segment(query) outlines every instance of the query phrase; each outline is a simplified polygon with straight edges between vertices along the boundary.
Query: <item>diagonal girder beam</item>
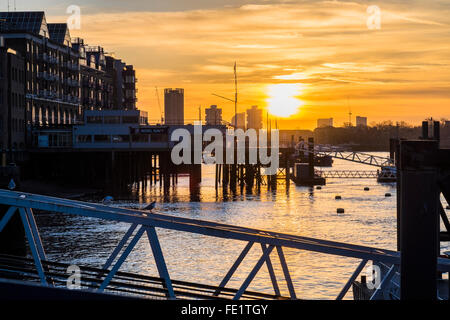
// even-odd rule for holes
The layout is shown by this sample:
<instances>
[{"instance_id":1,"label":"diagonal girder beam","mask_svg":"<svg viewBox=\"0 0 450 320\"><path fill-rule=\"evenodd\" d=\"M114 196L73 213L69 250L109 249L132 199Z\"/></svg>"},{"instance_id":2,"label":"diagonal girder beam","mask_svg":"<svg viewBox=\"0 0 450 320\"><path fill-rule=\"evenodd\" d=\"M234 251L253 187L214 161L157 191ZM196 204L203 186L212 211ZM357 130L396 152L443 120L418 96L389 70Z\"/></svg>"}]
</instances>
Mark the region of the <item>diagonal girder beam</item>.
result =
<instances>
[{"instance_id":1,"label":"diagonal girder beam","mask_svg":"<svg viewBox=\"0 0 450 320\"><path fill-rule=\"evenodd\" d=\"M336 300L342 300L345 296L347 292L351 286L354 281L358 276L361 272L363 268L364 268L368 261L367 259L363 259L357 267L356 269L343 288L337 297Z\"/></svg>"},{"instance_id":2,"label":"diagonal girder beam","mask_svg":"<svg viewBox=\"0 0 450 320\"><path fill-rule=\"evenodd\" d=\"M137 232L125 250L119 258L112 269L108 274L102 283L97 291L102 292L107 286L111 280L117 272L123 263L134 248L137 243L140 239L145 231L145 227L141 225L141 227Z\"/></svg>"},{"instance_id":3,"label":"diagonal girder beam","mask_svg":"<svg viewBox=\"0 0 450 320\"><path fill-rule=\"evenodd\" d=\"M156 231L154 227L147 227L146 230L147 234L158 271L159 275L164 281L164 286L168 291L168 297L172 299L176 298L173 288L172 283L162 251L158 237Z\"/></svg>"},{"instance_id":4,"label":"diagonal girder beam","mask_svg":"<svg viewBox=\"0 0 450 320\"><path fill-rule=\"evenodd\" d=\"M223 279L219 285L217 289L213 294L213 296L218 296L222 288L224 288L235 272L239 266L250 250L254 243L254 242L251 241L247 243L247 244L241 252L240 254Z\"/></svg>"},{"instance_id":5,"label":"diagonal girder beam","mask_svg":"<svg viewBox=\"0 0 450 320\"><path fill-rule=\"evenodd\" d=\"M270 255L268 255L266 261L266 263L271 280L275 295L280 296L281 296L280 290L278 285L276 277L272 263L270 257ZM261 243L261 247L263 254L267 248L266 249L266 245Z\"/></svg>"},{"instance_id":6,"label":"diagonal girder beam","mask_svg":"<svg viewBox=\"0 0 450 320\"><path fill-rule=\"evenodd\" d=\"M115 248L105 263L102 267L102 270L106 270L111 266L113 262L121 251L130 238L137 227L139 225L135 224L132 224L124 236L119 243ZM91 285L95 285L95 281L94 280L91 284ZM103 275L100 273L98 273L98 276L100 277Z\"/></svg>"},{"instance_id":7,"label":"diagonal girder beam","mask_svg":"<svg viewBox=\"0 0 450 320\"><path fill-rule=\"evenodd\" d=\"M28 243L30 247L37 271L40 278L41 284L45 286L49 286L48 285L42 263L42 260L40 255L40 251L38 248L39 244L36 243L36 239L34 238L32 229L26 213L24 207L19 209L21 219L23 224L26 237L27 237Z\"/></svg>"},{"instance_id":8,"label":"diagonal girder beam","mask_svg":"<svg viewBox=\"0 0 450 320\"><path fill-rule=\"evenodd\" d=\"M108 269L116 258L117 256L123 248L137 227L138 225L135 223L130 226L126 233L119 243L113 251L110 256L102 267L102 269Z\"/></svg>"},{"instance_id":9,"label":"diagonal girder beam","mask_svg":"<svg viewBox=\"0 0 450 320\"><path fill-rule=\"evenodd\" d=\"M10 207L9 207L7 211L3 217L0 221L0 232L2 232L4 228L7 224L15 212L16 212L17 208L18 207L12 206Z\"/></svg>"},{"instance_id":10,"label":"diagonal girder beam","mask_svg":"<svg viewBox=\"0 0 450 320\"><path fill-rule=\"evenodd\" d=\"M446 213L441 202L440 201L438 208L441 218L447 231L447 233L450 233L450 223L449 221Z\"/></svg>"},{"instance_id":11,"label":"diagonal girder beam","mask_svg":"<svg viewBox=\"0 0 450 320\"><path fill-rule=\"evenodd\" d=\"M370 298L370 300L378 300L385 296L386 294L386 290L389 289L391 280L397 271L398 269L398 265L393 264L391 267L384 277L379 286L375 291Z\"/></svg>"},{"instance_id":12,"label":"diagonal girder beam","mask_svg":"<svg viewBox=\"0 0 450 320\"><path fill-rule=\"evenodd\" d=\"M290 274L286 261L283 251L281 246L276 246L277 252L280 260L280 264L281 264L285 279L290 295L291 299L297 299L293 283Z\"/></svg>"},{"instance_id":13,"label":"diagonal girder beam","mask_svg":"<svg viewBox=\"0 0 450 320\"><path fill-rule=\"evenodd\" d=\"M23 209L24 210L28 219L31 230L33 234L33 237L35 241L38 252L40 256L41 260L46 260L46 256L45 252L40 235L38 231L37 225L31 208L20 208L21 213Z\"/></svg>"},{"instance_id":14,"label":"diagonal girder beam","mask_svg":"<svg viewBox=\"0 0 450 320\"><path fill-rule=\"evenodd\" d=\"M274 246L273 245L269 245L264 251L262 255L248 276L239 289L235 296L234 296L233 300L239 300L254 278L274 248Z\"/></svg>"}]
</instances>

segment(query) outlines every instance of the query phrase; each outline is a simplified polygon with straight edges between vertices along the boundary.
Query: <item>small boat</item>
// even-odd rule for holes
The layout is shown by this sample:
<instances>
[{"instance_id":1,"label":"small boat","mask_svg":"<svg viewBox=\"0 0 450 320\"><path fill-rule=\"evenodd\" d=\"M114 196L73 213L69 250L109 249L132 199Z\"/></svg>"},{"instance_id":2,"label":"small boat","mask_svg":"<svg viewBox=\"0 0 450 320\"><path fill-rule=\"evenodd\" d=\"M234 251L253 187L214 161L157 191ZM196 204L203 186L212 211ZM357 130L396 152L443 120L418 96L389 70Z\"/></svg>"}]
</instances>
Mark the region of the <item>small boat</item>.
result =
<instances>
[{"instance_id":1,"label":"small boat","mask_svg":"<svg viewBox=\"0 0 450 320\"><path fill-rule=\"evenodd\" d=\"M333 160L331 156L326 155L324 156L315 156L314 159L314 165L320 167L331 167L333 163Z\"/></svg>"},{"instance_id":2,"label":"small boat","mask_svg":"<svg viewBox=\"0 0 450 320\"><path fill-rule=\"evenodd\" d=\"M397 180L396 167L390 166L383 166L382 168L381 166L381 171L378 171L378 176L377 181L383 183L389 183L396 182Z\"/></svg>"}]
</instances>

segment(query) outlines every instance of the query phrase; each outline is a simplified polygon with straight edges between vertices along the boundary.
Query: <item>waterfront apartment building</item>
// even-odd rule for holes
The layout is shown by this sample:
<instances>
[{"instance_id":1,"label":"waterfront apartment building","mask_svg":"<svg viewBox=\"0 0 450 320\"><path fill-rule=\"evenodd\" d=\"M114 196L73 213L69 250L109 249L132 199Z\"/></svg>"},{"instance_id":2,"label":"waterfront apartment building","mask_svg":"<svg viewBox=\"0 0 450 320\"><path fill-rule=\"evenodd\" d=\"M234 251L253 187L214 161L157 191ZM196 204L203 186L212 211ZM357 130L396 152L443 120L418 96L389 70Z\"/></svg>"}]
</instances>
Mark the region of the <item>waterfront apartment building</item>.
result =
<instances>
[{"instance_id":1,"label":"waterfront apartment building","mask_svg":"<svg viewBox=\"0 0 450 320\"><path fill-rule=\"evenodd\" d=\"M356 116L356 126L359 127L367 127L367 117Z\"/></svg>"},{"instance_id":2,"label":"waterfront apartment building","mask_svg":"<svg viewBox=\"0 0 450 320\"><path fill-rule=\"evenodd\" d=\"M112 80L113 87L112 98L112 109L129 110L136 110L137 96L137 90L136 86L137 80L133 66L127 64L121 60L110 56L106 56L106 70Z\"/></svg>"},{"instance_id":3,"label":"waterfront apartment building","mask_svg":"<svg viewBox=\"0 0 450 320\"><path fill-rule=\"evenodd\" d=\"M136 96L137 92L136 84L137 80L136 76L135 71L132 65L126 65L122 72L123 79L124 85L124 109L129 110L136 110L136 106L137 98Z\"/></svg>"},{"instance_id":4,"label":"waterfront apartment building","mask_svg":"<svg viewBox=\"0 0 450 320\"><path fill-rule=\"evenodd\" d=\"M210 108L206 108L205 111L205 117L206 125L218 125L222 124L222 109L217 107L217 105L211 105Z\"/></svg>"},{"instance_id":5,"label":"waterfront apartment building","mask_svg":"<svg viewBox=\"0 0 450 320\"><path fill-rule=\"evenodd\" d=\"M33 140L31 135L34 130L44 127L73 125L81 119L83 110L122 109L136 109L136 81L135 72L132 66L112 57L107 57L102 47L86 45L82 39L72 38L66 23L47 23L44 11L34 11L32 12L0 12L0 33L4 40L5 48L9 48L22 57L23 78L21 80L25 98L21 103L25 113L24 117L25 125L17 124L17 128L23 128L25 132L25 145L30 147ZM11 126L15 129L17 117L13 117Z\"/></svg>"},{"instance_id":6,"label":"waterfront apartment building","mask_svg":"<svg viewBox=\"0 0 450 320\"><path fill-rule=\"evenodd\" d=\"M333 127L333 118L326 118L324 119L318 119L317 122L317 128L329 127Z\"/></svg>"},{"instance_id":7,"label":"waterfront apartment building","mask_svg":"<svg viewBox=\"0 0 450 320\"><path fill-rule=\"evenodd\" d=\"M5 40L5 45L22 55L25 75L22 83L25 93L26 123L27 127L68 124L74 123L81 113L79 74L79 53L71 47L69 30L66 24L47 24L44 12L0 12L0 30Z\"/></svg>"},{"instance_id":8,"label":"waterfront apartment building","mask_svg":"<svg viewBox=\"0 0 450 320\"><path fill-rule=\"evenodd\" d=\"M79 52L80 78L80 83L81 93L80 93L82 109L85 110L96 110L109 109L113 108L113 84L112 75L109 74L106 69L106 59L104 49L99 46L89 46L85 44L83 39L79 38L72 38L72 47Z\"/></svg>"},{"instance_id":9,"label":"waterfront apartment building","mask_svg":"<svg viewBox=\"0 0 450 320\"><path fill-rule=\"evenodd\" d=\"M247 129L254 129L258 130L263 128L263 122L262 109L259 109L258 106L254 105L249 109L247 109Z\"/></svg>"},{"instance_id":10,"label":"waterfront apartment building","mask_svg":"<svg viewBox=\"0 0 450 320\"><path fill-rule=\"evenodd\" d=\"M5 47L3 38L0 38L0 148L2 160L1 166L11 162L19 162L24 160L26 145L26 118L25 89L23 83L25 78L24 65L24 59L18 52L10 48Z\"/></svg>"},{"instance_id":11,"label":"waterfront apartment building","mask_svg":"<svg viewBox=\"0 0 450 320\"><path fill-rule=\"evenodd\" d=\"M180 88L175 89L167 88L164 91L164 105L165 125L184 125L184 89Z\"/></svg>"}]
</instances>

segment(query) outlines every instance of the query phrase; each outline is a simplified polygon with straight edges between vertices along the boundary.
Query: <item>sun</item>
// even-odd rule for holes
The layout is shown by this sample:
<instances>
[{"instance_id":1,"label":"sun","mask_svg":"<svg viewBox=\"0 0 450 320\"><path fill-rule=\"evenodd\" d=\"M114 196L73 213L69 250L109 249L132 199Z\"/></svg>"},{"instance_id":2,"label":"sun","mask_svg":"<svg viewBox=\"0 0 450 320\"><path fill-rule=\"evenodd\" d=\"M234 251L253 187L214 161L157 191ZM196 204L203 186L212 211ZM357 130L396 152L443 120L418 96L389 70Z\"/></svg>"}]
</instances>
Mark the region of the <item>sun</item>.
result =
<instances>
[{"instance_id":1,"label":"sun","mask_svg":"<svg viewBox=\"0 0 450 320\"><path fill-rule=\"evenodd\" d=\"M302 86L301 84L293 84L290 83L286 84L275 84L267 86L267 93L269 97L266 100L268 107L269 113L275 116L287 118L295 114L299 111L299 108L303 105L303 101L297 98L301 94Z\"/></svg>"}]
</instances>

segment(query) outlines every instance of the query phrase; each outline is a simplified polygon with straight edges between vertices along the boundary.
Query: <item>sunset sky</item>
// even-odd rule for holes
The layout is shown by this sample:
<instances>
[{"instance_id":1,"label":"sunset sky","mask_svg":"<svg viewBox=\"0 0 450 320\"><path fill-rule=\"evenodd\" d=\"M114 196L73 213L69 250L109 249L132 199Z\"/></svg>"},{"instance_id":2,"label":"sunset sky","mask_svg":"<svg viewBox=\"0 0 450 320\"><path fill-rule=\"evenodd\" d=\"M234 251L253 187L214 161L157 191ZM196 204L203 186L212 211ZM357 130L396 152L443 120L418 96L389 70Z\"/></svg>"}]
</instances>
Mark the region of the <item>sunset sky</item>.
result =
<instances>
[{"instance_id":1,"label":"sunset sky","mask_svg":"<svg viewBox=\"0 0 450 320\"><path fill-rule=\"evenodd\" d=\"M185 119L198 119L198 106L204 108L212 104L222 107L225 120L229 120L234 112L234 103L215 97L212 93L234 98L233 65L237 61L240 113L254 104L279 115L295 114L278 120L282 128L315 128L317 118L333 117L337 126L348 120L349 107L354 115L367 116L369 122L386 120L405 121L415 124L430 116L437 119L450 117L450 1L431 0L401 1L345 1L183 0L139 1L135 0L69 1L53 0L29 1L17 0L17 10L45 10L48 22L66 22L66 8L73 4L81 6L81 30L72 30L70 35L83 37L89 45L100 45L137 69L139 108L148 111L150 120L154 122L161 118L156 98L155 85L159 90L163 109L163 89L167 87L180 87L185 89ZM369 29L367 21L372 15L366 11L370 5L377 5L381 11L380 29ZM2 2L2 10L6 10L6 3Z\"/></svg>"}]
</instances>

